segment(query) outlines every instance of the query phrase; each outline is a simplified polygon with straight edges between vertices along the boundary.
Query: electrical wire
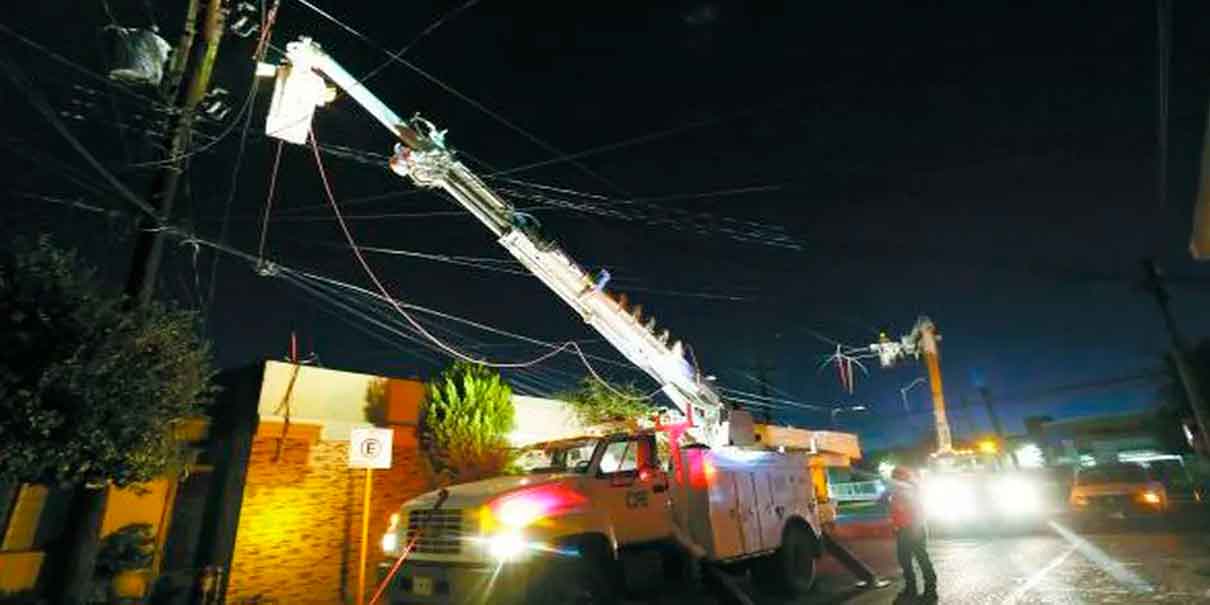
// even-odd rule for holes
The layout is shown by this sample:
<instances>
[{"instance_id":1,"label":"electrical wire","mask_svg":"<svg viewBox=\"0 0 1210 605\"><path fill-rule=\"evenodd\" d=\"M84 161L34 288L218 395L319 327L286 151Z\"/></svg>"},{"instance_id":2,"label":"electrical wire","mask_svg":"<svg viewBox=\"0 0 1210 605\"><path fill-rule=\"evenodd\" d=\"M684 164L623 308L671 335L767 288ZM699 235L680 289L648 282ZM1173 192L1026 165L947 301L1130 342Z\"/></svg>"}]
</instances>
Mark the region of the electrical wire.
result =
<instances>
[{"instance_id":1,"label":"electrical wire","mask_svg":"<svg viewBox=\"0 0 1210 605\"><path fill-rule=\"evenodd\" d=\"M255 113L249 109L246 114L230 179L230 183L227 196L223 208L223 213L218 240L225 243L229 227L232 207L238 190L239 176L242 168L252 121ZM208 292L203 309L203 314L207 313L212 305L216 294L217 274L220 256L214 255L211 260ZM266 202L266 217L269 210L268 206L272 201L272 188L277 176L277 162L280 158L282 140L279 143L271 180L270 198ZM259 87L259 79L254 78L248 98L247 106L251 107L255 102ZM264 226L262 226L261 247L263 249L265 235ZM233 119L232 124L238 123L238 119ZM216 138L214 145L220 140Z\"/></svg>"},{"instance_id":2,"label":"electrical wire","mask_svg":"<svg viewBox=\"0 0 1210 605\"><path fill-rule=\"evenodd\" d=\"M279 141L274 156L274 160L270 176L268 191L262 214L261 230L258 247L258 258L264 259L264 253L267 240L268 226L271 214L272 207L284 144L284 141Z\"/></svg>"},{"instance_id":3,"label":"electrical wire","mask_svg":"<svg viewBox=\"0 0 1210 605\"><path fill-rule=\"evenodd\" d=\"M359 78L358 83L363 85L372 79L397 59L408 53L416 44L449 21L469 9L478 4L480 0L470 0L445 13L423 30L409 42L391 55L389 59Z\"/></svg>"},{"instance_id":4,"label":"electrical wire","mask_svg":"<svg viewBox=\"0 0 1210 605\"><path fill-rule=\"evenodd\" d=\"M402 316L420 333L455 358L495 368L525 367L538 364L556 355L566 348L575 348L587 365L587 360L573 342L566 343L559 348L528 361L500 363L474 358L466 355L437 338L428 331L391 297L388 290L375 273L362 253L342 216L324 167L313 130L309 138L326 196L338 218L338 222L353 253L367 276L383 296L387 298L398 313Z\"/></svg>"},{"instance_id":5,"label":"electrical wire","mask_svg":"<svg viewBox=\"0 0 1210 605\"><path fill-rule=\"evenodd\" d=\"M294 0L383 53L393 62L403 66L484 114L545 150L558 156L570 155L506 118L502 115L462 92L401 56L396 56L382 45L323 10L308 0ZM613 189L621 191L619 187L610 180L575 160L568 160L567 163L589 176Z\"/></svg>"},{"instance_id":6,"label":"electrical wire","mask_svg":"<svg viewBox=\"0 0 1210 605\"><path fill-rule=\"evenodd\" d=\"M163 109L168 107L160 101L144 95L128 87L99 74L51 50L47 47L23 35L0 22L0 31L13 37L23 44L36 50L51 59L111 88L117 89L128 96L148 104L153 107Z\"/></svg>"},{"instance_id":7,"label":"electrical wire","mask_svg":"<svg viewBox=\"0 0 1210 605\"><path fill-rule=\"evenodd\" d=\"M66 127L34 86L26 80L21 70L6 57L0 56L0 65L8 78L17 88L24 91L30 103L73 148L79 154L96 170L121 197L147 214L156 222L160 222L159 214L152 206L132 192L107 169Z\"/></svg>"},{"instance_id":8,"label":"electrical wire","mask_svg":"<svg viewBox=\"0 0 1210 605\"><path fill-rule=\"evenodd\" d=\"M720 386L719 390L724 393L742 397L751 400L763 401L771 403L778 403L812 411L825 411L829 412L834 409L843 408L844 406L802 402L792 399L773 397L748 392L737 389L729 388Z\"/></svg>"}]
</instances>

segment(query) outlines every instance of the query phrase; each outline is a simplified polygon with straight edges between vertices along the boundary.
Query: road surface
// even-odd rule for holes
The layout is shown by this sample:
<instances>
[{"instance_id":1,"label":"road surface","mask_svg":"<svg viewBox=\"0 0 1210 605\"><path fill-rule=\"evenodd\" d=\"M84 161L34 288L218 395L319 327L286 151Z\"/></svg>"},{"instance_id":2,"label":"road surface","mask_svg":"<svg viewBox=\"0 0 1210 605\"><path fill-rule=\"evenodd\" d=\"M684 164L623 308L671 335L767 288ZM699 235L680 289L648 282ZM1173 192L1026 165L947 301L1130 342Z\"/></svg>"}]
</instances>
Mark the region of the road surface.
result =
<instances>
[{"instance_id":1,"label":"road surface","mask_svg":"<svg viewBox=\"0 0 1210 605\"><path fill-rule=\"evenodd\" d=\"M941 603L1026 605L1031 604L1210 604L1210 534L1206 527L1162 528L1117 527L1108 531L1084 532L1072 530L1066 522L1054 521L1032 533L995 536L934 536L929 547L938 572ZM891 604L902 583L889 535L867 525L864 531L847 530L847 544L882 575L895 581L890 588L874 591L855 591L852 577L831 559L821 563L816 589L804 599L787 600L760 594L750 583L744 583L756 604L765 605L833 604L872 605ZM728 602L711 595L666 594L637 602L664 605L724 603Z\"/></svg>"}]
</instances>

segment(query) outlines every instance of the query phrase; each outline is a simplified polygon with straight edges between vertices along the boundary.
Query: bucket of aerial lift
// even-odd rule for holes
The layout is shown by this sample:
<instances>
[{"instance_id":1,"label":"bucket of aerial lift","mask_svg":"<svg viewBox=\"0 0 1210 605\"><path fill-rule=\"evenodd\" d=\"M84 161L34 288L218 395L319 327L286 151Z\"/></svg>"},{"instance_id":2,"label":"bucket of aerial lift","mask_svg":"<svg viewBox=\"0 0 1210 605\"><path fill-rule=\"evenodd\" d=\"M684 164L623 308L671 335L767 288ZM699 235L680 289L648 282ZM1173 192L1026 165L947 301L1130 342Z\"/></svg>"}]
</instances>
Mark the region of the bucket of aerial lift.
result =
<instances>
[{"instance_id":1,"label":"bucket of aerial lift","mask_svg":"<svg viewBox=\"0 0 1210 605\"><path fill-rule=\"evenodd\" d=\"M277 66L269 64L259 64L257 70L257 76L275 76L275 85L266 121L265 131L268 136L299 145L305 144L311 129L312 119L317 108L328 103L335 98L335 90L327 86L323 78L308 67L293 64Z\"/></svg>"}]
</instances>

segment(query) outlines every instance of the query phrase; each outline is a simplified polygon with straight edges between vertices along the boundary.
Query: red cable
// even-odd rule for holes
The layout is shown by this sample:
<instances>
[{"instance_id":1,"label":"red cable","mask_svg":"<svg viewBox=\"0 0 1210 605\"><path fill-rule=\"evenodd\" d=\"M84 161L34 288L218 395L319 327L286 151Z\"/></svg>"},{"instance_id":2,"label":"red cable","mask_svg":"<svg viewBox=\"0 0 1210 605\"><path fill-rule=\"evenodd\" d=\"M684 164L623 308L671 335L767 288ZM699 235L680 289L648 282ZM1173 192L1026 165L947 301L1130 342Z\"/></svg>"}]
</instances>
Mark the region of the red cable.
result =
<instances>
[{"instance_id":1,"label":"red cable","mask_svg":"<svg viewBox=\"0 0 1210 605\"><path fill-rule=\"evenodd\" d=\"M351 233L337 203L323 164L314 130L312 130L309 139L328 201L333 209L339 225L358 261L369 278L381 294L391 305L417 331L449 354L461 360L495 368L523 368L535 365L553 357L570 347L578 349L574 342L564 344L557 348L526 362L508 363L494 363L470 357L453 348L433 335L408 313L389 293L365 258Z\"/></svg>"},{"instance_id":2,"label":"red cable","mask_svg":"<svg viewBox=\"0 0 1210 605\"><path fill-rule=\"evenodd\" d=\"M392 567L383 581L379 586L368 605L375 605L401 566L413 549L424 528L420 527L403 552Z\"/></svg>"},{"instance_id":3,"label":"red cable","mask_svg":"<svg viewBox=\"0 0 1210 605\"><path fill-rule=\"evenodd\" d=\"M259 244L258 259L263 259L267 236L267 229L273 201L282 153L284 141L279 140L273 165L262 223L262 231Z\"/></svg>"}]
</instances>

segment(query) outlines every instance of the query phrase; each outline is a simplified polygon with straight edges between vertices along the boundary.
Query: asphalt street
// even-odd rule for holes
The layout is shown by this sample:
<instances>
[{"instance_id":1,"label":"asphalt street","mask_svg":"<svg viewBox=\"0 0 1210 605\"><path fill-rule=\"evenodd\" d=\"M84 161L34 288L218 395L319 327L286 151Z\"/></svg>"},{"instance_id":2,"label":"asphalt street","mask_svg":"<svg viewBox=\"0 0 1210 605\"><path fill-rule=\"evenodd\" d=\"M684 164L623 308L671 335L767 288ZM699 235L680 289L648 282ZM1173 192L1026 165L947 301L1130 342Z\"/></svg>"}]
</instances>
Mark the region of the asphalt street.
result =
<instances>
[{"instance_id":1,"label":"asphalt street","mask_svg":"<svg viewBox=\"0 0 1210 605\"><path fill-rule=\"evenodd\" d=\"M1030 604L1210 604L1210 533L1202 528L1124 527L1079 532L1065 522L1053 521L1035 531L1009 535L935 535L930 542L930 551L938 572L940 603L1025 605ZM889 535L867 526L864 531L849 531L847 546L893 584L882 590L864 591L854 588L854 577L828 557L821 563L816 588L808 596L792 601L766 595L743 579L739 580L755 603L765 605L834 604L870 605L891 603L903 585ZM637 602L665 605L728 603L716 594L676 594L674 590L659 597Z\"/></svg>"}]
</instances>

